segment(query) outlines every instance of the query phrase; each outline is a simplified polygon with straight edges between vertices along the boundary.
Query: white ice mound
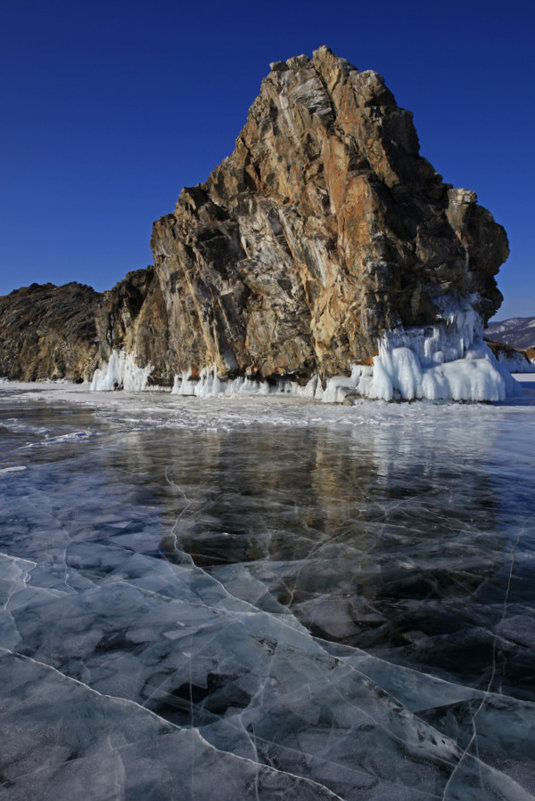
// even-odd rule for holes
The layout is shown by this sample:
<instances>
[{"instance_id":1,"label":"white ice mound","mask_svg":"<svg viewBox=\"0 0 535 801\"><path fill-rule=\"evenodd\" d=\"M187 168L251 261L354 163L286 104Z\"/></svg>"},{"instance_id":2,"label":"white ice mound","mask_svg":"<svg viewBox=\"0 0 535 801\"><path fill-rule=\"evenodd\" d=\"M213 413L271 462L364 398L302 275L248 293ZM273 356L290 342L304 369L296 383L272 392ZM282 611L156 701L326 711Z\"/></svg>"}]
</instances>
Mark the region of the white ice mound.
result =
<instances>
[{"instance_id":1,"label":"white ice mound","mask_svg":"<svg viewBox=\"0 0 535 801\"><path fill-rule=\"evenodd\" d=\"M355 365L350 378L331 378L324 393L324 400L341 401L350 389L364 397L387 400L411 400L416 399L468 401L502 401L521 392L520 388L507 369L498 362L482 338L482 322L467 302L465 308L453 307L444 313L444 320L436 325L386 331L378 344L379 354L374 358L373 369Z\"/></svg>"},{"instance_id":2,"label":"white ice mound","mask_svg":"<svg viewBox=\"0 0 535 801\"><path fill-rule=\"evenodd\" d=\"M416 399L468 401L504 401L506 397L515 395L520 390L508 371L498 364L487 345L481 340L475 340L462 358L431 365L423 363L415 351L405 346L389 347L381 343L379 354L374 360L374 371L373 380L367 393L368 397L382 398L386 400L399 399L409 400Z\"/></svg>"},{"instance_id":3,"label":"white ice mound","mask_svg":"<svg viewBox=\"0 0 535 801\"><path fill-rule=\"evenodd\" d=\"M138 367L135 362L134 354L119 350L113 350L109 362L104 363L103 367L95 371L91 385L91 390L100 391L111 391L115 389L123 389L127 391L142 391L146 389L148 379L153 367L150 364L143 368Z\"/></svg>"}]
</instances>

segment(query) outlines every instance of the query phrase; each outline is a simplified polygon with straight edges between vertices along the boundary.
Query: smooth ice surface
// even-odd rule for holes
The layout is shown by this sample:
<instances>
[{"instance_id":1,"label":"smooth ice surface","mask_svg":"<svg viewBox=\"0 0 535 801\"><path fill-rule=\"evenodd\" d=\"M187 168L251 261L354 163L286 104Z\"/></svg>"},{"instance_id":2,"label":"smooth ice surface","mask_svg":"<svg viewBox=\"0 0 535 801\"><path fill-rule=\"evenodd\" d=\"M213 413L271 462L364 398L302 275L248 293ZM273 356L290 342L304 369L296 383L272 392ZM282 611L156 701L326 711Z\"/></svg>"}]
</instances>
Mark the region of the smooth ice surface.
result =
<instances>
[{"instance_id":1,"label":"smooth ice surface","mask_svg":"<svg viewBox=\"0 0 535 801\"><path fill-rule=\"evenodd\" d=\"M364 400L351 408L284 396L226 398L89 392L88 387L0 384L0 799L91 800L333 799L384 801L522 799L535 798L535 695L533 676L535 648L535 462L535 376L521 376L523 397L494 405L396 404Z\"/></svg>"}]
</instances>

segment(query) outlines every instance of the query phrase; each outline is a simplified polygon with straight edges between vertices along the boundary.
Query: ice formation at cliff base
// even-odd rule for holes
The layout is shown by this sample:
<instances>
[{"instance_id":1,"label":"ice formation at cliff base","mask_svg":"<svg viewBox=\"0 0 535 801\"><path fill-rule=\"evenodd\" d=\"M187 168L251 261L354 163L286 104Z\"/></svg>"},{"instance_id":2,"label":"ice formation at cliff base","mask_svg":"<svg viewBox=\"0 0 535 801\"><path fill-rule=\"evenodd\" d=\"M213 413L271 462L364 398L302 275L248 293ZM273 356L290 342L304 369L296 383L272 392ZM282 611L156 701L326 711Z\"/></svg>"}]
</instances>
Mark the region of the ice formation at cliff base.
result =
<instances>
[{"instance_id":1,"label":"ice formation at cliff base","mask_svg":"<svg viewBox=\"0 0 535 801\"><path fill-rule=\"evenodd\" d=\"M218 395L285 394L336 403L357 396L388 401L425 399L433 401L502 401L522 391L507 369L496 359L483 339L480 319L469 305L463 310L456 310L444 315L444 321L434 325L386 331L378 343L378 353L371 366L352 364L350 376L333 376L323 385L317 375L302 387L290 377L280 378L274 382L260 381L247 376L225 381L219 378L216 366L202 368L198 378L193 378L191 369L175 377L172 394L202 397ZM150 364L142 368L137 366L134 354L116 350L102 368L95 371L91 389L103 391L122 388L128 391L145 391L152 368Z\"/></svg>"}]
</instances>

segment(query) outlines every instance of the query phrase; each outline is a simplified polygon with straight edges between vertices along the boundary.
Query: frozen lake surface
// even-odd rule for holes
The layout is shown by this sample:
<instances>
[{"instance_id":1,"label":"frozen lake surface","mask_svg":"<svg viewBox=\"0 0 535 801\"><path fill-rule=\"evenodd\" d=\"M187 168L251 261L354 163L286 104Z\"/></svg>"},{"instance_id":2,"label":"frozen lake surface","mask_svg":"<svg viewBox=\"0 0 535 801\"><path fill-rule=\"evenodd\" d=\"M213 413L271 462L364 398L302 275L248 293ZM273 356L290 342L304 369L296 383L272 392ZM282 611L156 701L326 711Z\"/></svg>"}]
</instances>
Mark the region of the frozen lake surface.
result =
<instances>
[{"instance_id":1,"label":"frozen lake surface","mask_svg":"<svg viewBox=\"0 0 535 801\"><path fill-rule=\"evenodd\" d=\"M239 801L243 800L448 801L526 800L535 798L535 382L523 375L524 397L502 405L363 402L352 408L289 398L184 398L165 394L89 393L85 386L0 384L0 798L9 801Z\"/></svg>"}]
</instances>

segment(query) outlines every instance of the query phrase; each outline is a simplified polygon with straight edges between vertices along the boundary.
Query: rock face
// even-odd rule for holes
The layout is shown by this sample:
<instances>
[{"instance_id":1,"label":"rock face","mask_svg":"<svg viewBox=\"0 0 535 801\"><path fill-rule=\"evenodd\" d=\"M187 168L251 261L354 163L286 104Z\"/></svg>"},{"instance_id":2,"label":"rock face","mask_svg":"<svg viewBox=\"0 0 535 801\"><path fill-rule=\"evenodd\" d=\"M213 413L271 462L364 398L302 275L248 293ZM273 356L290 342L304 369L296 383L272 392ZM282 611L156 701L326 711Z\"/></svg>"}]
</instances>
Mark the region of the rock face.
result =
<instances>
[{"instance_id":1,"label":"rock face","mask_svg":"<svg viewBox=\"0 0 535 801\"><path fill-rule=\"evenodd\" d=\"M348 374L351 363L370 364L378 352L378 340L385 331L450 321L452 309L469 308L485 323L502 301L493 276L508 254L507 236L488 211L477 205L474 192L450 188L420 154L411 113L399 108L380 75L372 71L361 72L323 46L311 58L301 56L273 64L233 151L202 185L182 190L175 211L155 222L153 232L154 271L132 274L109 294L98 323L105 360L119 344L134 354L140 367L152 363L154 380L169 382L175 373L215 366L220 379L246 374L268 379L285 374L303 382L316 375Z\"/></svg>"},{"instance_id":2,"label":"rock face","mask_svg":"<svg viewBox=\"0 0 535 801\"><path fill-rule=\"evenodd\" d=\"M161 288L153 267L149 267L145 270L132 271L111 290L103 293L96 319L96 325L102 357L107 361L115 350L135 354L136 360L140 365L145 366L150 363L153 367L149 382L162 386L171 385L177 369L172 360L168 345L169 340L167 307Z\"/></svg>"},{"instance_id":3,"label":"rock face","mask_svg":"<svg viewBox=\"0 0 535 801\"><path fill-rule=\"evenodd\" d=\"M95 317L100 295L90 287L73 282L63 286L33 284L26 288L17 289L8 295L0 298L0 375L13 380L31 381L48 378L80 381L90 379L97 365L99 351L96 335Z\"/></svg>"}]
</instances>

